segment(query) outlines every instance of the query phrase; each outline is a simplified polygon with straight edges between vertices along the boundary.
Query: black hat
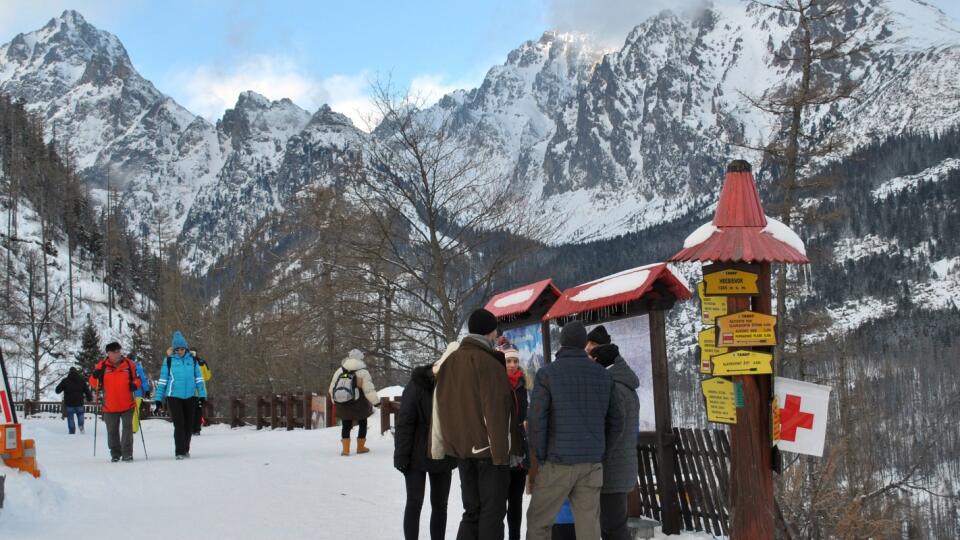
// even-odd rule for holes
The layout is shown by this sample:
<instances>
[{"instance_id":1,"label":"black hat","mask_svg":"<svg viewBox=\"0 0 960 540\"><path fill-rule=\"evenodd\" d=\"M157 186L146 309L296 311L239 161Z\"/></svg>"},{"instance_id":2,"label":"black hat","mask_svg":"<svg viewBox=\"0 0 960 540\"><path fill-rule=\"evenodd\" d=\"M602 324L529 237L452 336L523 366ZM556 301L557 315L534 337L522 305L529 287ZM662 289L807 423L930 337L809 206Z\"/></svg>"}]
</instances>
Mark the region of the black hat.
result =
<instances>
[{"instance_id":1,"label":"black hat","mask_svg":"<svg viewBox=\"0 0 960 540\"><path fill-rule=\"evenodd\" d=\"M587 334L587 340L595 343L598 345L605 345L611 343L611 338L603 325L599 325L592 330Z\"/></svg>"},{"instance_id":2,"label":"black hat","mask_svg":"<svg viewBox=\"0 0 960 540\"><path fill-rule=\"evenodd\" d=\"M562 326L560 337L560 345L563 347L572 347L582 349L586 347L587 341L587 335L585 327L581 321L571 321Z\"/></svg>"},{"instance_id":3,"label":"black hat","mask_svg":"<svg viewBox=\"0 0 960 540\"><path fill-rule=\"evenodd\" d=\"M472 312L468 320L468 331L473 334L480 335L487 335L497 330L498 326L498 320L493 314L486 310L481 308Z\"/></svg>"},{"instance_id":4,"label":"black hat","mask_svg":"<svg viewBox=\"0 0 960 540\"><path fill-rule=\"evenodd\" d=\"M122 348L120 344L117 342L110 342L112 343L108 343L105 347L106 352L120 352Z\"/></svg>"}]
</instances>

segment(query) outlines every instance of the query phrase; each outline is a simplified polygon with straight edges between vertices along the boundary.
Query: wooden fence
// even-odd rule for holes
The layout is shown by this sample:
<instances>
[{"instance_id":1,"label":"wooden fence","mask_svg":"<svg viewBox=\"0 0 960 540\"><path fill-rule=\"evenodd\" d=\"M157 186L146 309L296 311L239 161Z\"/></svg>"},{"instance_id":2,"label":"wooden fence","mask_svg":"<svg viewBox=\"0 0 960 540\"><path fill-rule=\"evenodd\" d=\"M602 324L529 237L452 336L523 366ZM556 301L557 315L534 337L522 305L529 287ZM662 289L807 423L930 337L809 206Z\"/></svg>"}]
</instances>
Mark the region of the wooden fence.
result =
<instances>
[{"instance_id":1,"label":"wooden fence","mask_svg":"<svg viewBox=\"0 0 960 540\"><path fill-rule=\"evenodd\" d=\"M703 429L673 428L672 433L675 479L679 501L679 507L684 530L703 531L718 536L729 536L729 471L730 449L726 432L719 429ZM662 506L658 497L657 454L655 444L642 440L639 449L639 505L641 514L661 521Z\"/></svg>"}]
</instances>

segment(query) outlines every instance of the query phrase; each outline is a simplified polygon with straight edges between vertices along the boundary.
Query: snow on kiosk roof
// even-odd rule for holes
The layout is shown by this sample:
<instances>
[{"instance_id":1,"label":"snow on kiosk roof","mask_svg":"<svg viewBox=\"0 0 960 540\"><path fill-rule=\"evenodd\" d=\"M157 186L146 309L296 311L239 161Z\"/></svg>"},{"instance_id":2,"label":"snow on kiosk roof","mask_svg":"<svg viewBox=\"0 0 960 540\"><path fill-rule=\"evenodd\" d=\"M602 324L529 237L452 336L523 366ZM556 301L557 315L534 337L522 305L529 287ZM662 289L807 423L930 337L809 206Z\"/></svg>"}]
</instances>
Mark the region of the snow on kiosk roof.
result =
<instances>
[{"instance_id":1,"label":"snow on kiosk roof","mask_svg":"<svg viewBox=\"0 0 960 540\"><path fill-rule=\"evenodd\" d=\"M692 294L683 281L666 263L656 263L621 272L565 290L557 301L544 317L545 321L630 303L645 297L658 298L665 292L678 299L685 300L691 298Z\"/></svg>"},{"instance_id":2,"label":"snow on kiosk roof","mask_svg":"<svg viewBox=\"0 0 960 540\"><path fill-rule=\"evenodd\" d=\"M780 222L765 216L749 163L742 160L734 160L728 166L724 183L713 220L694 231L684 242L683 249L668 260L674 262L773 262L803 264L808 263L803 242L797 234Z\"/></svg>"},{"instance_id":3,"label":"snow on kiosk roof","mask_svg":"<svg viewBox=\"0 0 960 540\"><path fill-rule=\"evenodd\" d=\"M504 318L522 314L530 310L541 296L546 292L551 292L554 299L561 296L560 290L554 284L552 279L547 279L500 293L492 297L484 308L499 318Z\"/></svg>"}]
</instances>

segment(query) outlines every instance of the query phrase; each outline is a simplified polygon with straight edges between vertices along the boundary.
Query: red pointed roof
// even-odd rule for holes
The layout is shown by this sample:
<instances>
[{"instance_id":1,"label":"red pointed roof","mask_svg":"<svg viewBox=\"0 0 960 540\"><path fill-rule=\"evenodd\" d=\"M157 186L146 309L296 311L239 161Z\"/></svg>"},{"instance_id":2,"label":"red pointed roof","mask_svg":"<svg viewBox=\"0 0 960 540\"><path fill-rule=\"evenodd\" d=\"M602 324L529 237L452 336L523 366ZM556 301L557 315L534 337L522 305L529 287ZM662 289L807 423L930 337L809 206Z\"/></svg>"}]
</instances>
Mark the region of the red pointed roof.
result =
<instances>
[{"instance_id":1,"label":"red pointed roof","mask_svg":"<svg viewBox=\"0 0 960 540\"><path fill-rule=\"evenodd\" d=\"M728 167L715 215L711 224L706 224L688 237L683 249L668 260L672 262L775 262L805 264L809 262L805 254L799 237L782 224L765 216L749 162L735 159Z\"/></svg>"},{"instance_id":2,"label":"red pointed roof","mask_svg":"<svg viewBox=\"0 0 960 540\"><path fill-rule=\"evenodd\" d=\"M484 308L499 318L520 314L528 311L544 292L550 291L555 298L560 297L561 293L550 278L544 280L497 294L490 299Z\"/></svg>"},{"instance_id":3,"label":"red pointed roof","mask_svg":"<svg viewBox=\"0 0 960 540\"><path fill-rule=\"evenodd\" d=\"M692 294L683 281L664 263L657 263L624 271L565 290L557 301L544 317L544 321L627 303L644 297L652 292L655 283L661 282L675 298L683 300L691 298Z\"/></svg>"}]
</instances>

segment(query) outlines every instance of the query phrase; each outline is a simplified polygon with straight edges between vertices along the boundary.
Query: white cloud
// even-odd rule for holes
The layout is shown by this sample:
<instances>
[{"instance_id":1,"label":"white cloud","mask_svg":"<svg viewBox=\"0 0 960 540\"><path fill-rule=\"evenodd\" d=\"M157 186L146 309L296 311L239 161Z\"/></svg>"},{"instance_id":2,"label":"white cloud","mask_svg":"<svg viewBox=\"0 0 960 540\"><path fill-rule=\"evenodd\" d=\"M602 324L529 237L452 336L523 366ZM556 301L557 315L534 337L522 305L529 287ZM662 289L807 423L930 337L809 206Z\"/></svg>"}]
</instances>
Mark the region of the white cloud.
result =
<instances>
[{"instance_id":1,"label":"white cloud","mask_svg":"<svg viewBox=\"0 0 960 540\"><path fill-rule=\"evenodd\" d=\"M620 47L631 30L648 18L666 9L681 10L702 7L706 0L593 0L587 3L580 0L546 0L547 18L553 28L564 31L574 31L590 34L603 45L613 47Z\"/></svg>"},{"instance_id":2,"label":"white cloud","mask_svg":"<svg viewBox=\"0 0 960 540\"><path fill-rule=\"evenodd\" d=\"M325 77L317 77L308 73L292 58L266 55L257 55L237 65L227 68L203 65L188 71L176 73L170 78L172 83L171 94L189 110L214 122L221 117L225 110L234 106L241 92L252 90L272 100L288 98L298 105L312 112L324 104L349 117L358 127L368 130L375 126L374 109L369 98L370 81L375 78L368 70L353 74L336 74ZM413 77L409 89L427 104L433 104L444 95L455 90L472 86L472 81L451 81L443 74L424 74Z\"/></svg>"}]
</instances>

